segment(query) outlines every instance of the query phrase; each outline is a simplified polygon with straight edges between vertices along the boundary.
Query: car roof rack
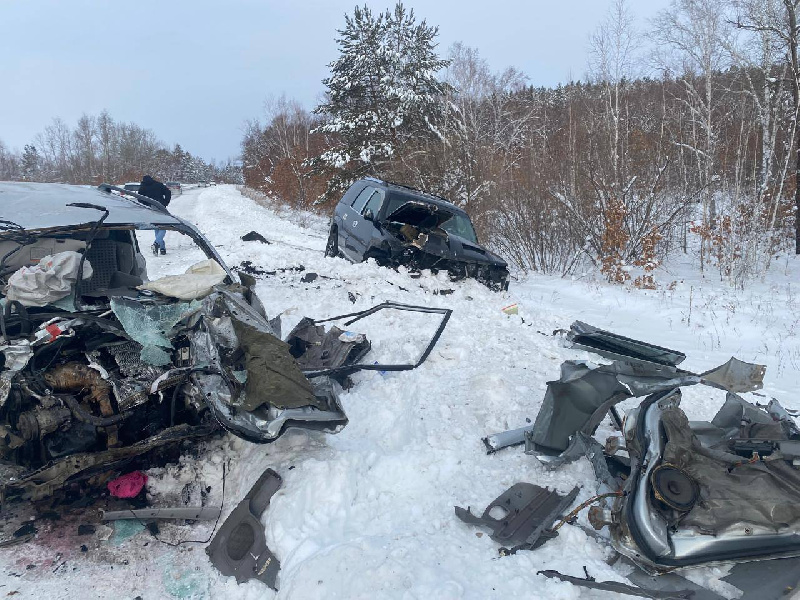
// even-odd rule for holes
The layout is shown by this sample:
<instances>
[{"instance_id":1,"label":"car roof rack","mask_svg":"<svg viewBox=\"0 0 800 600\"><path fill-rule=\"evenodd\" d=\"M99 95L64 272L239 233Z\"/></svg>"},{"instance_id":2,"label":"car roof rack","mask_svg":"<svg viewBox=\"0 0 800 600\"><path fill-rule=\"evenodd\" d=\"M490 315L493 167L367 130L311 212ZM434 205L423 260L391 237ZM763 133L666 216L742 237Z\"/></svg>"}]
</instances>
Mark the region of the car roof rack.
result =
<instances>
[{"instance_id":1,"label":"car roof rack","mask_svg":"<svg viewBox=\"0 0 800 600\"><path fill-rule=\"evenodd\" d=\"M97 186L97 189L101 191L109 194L113 191L117 191L128 197L129 201L132 195L138 203L163 214L170 214L165 206L153 199L133 191L127 190L121 187L105 183L103 183Z\"/></svg>"}]
</instances>

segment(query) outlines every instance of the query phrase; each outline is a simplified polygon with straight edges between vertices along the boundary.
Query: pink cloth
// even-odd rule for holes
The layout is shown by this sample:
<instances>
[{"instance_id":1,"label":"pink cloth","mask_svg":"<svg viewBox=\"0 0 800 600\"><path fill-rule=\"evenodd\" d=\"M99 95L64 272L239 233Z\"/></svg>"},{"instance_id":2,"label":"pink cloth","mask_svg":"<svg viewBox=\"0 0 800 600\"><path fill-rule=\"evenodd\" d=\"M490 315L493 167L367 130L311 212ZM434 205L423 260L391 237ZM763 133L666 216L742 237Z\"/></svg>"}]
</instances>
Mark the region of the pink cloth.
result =
<instances>
[{"instance_id":1,"label":"pink cloth","mask_svg":"<svg viewBox=\"0 0 800 600\"><path fill-rule=\"evenodd\" d=\"M140 471L135 471L121 476L113 480L108 483L108 488L111 495L117 498L134 498L140 493L147 481L147 475Z\"/></svg>"}]
</instances>

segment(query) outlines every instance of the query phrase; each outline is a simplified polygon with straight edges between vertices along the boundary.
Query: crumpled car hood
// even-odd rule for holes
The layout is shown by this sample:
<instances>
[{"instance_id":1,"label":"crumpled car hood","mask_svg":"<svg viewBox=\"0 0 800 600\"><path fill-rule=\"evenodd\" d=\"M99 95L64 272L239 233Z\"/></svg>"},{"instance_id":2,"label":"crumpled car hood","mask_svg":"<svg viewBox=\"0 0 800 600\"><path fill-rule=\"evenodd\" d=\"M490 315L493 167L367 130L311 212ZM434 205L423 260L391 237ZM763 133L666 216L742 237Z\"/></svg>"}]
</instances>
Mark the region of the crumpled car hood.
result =
<instances>
[{"instance_id":1,"label":"crumpled car hood","mask_svg":"<svg viewBox=\"0 0 800 600\"><path fill-rule=\"evenodd\" d=\"M439 229L437 233L425 234L426 238L423 242L408 240L411 244L427 254L443 259L502 267L507 267L506 261L482 247L461 237ZM429 229L419 228L423 232L429 232Z\"/></svg>"}]
</instances>

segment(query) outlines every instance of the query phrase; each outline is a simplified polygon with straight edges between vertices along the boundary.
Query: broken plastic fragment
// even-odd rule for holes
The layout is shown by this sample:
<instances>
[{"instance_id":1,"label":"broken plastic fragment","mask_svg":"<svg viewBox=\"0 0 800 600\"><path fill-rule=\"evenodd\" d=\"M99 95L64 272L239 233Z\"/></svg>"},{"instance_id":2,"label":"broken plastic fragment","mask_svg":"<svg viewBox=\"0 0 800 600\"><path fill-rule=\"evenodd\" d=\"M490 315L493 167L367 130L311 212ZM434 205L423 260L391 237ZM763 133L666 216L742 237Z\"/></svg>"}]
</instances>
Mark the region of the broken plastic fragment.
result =
<instances>
[{"instance_id":1,"label":"broken plastic fragment","mask_svg":"<svg viewBox=\"0 0 800 600\"><path fill-rule=\"evenodd\" d=\"M211 562L225 576L235 576L237 583L243 583L251 579L257 579L277 591L277 578L280 567L279 561L266 545L265 531L260 518L269 505L272 497L282 485L282 478L272 469L267 469L256 482L245 497L232 512L220 528L206 550Z\"/></svg>"}]
</instances>

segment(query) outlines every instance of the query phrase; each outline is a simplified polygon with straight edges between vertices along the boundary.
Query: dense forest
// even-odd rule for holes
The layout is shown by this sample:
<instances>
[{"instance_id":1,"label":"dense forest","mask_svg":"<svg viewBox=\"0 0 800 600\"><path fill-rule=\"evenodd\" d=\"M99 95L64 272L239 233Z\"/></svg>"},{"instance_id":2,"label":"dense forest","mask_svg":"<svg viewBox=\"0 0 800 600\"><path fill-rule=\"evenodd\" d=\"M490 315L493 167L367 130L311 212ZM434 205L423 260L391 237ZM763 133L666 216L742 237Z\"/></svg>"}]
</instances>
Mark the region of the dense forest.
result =
<instances>
[{"instance_id":1,"label":"dense forest","mask_svg":"<svg viewBox=\"0 0 800 600\"><path fill-rule=\"evenodd\" d=\"M356 7L338 33L339 58L329 65L325 100L313 111L286 97L269 104L265 118L250 122L241 146L245 183L289 205L328 211L351 181L368 174L442 195L469 210L481 237L521 268L566 275L591 263L610 280L654 288L653 270L664 260L681 252L704 270L740 284L767 269L779 253L800 251L797 227L800 78L796 0L676 0L642 31L624 0L616 0L588 42L591 56L587 79L551 88L530 87L526 75L512 68L493 73L476 49L458 43L439 56L436 42L437 30L400 4L382 14Z\"/></svg>"}]
</instances>

